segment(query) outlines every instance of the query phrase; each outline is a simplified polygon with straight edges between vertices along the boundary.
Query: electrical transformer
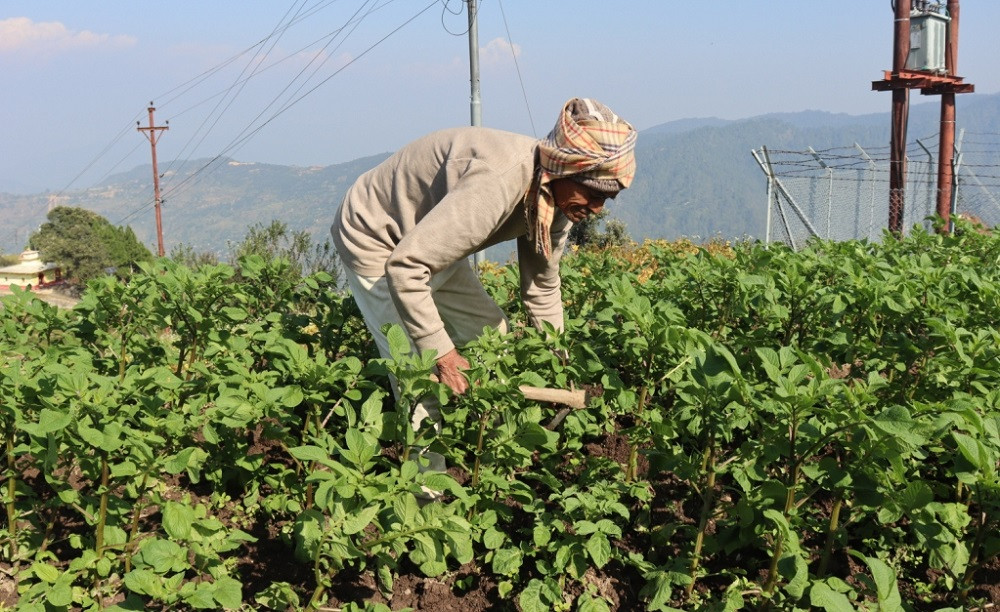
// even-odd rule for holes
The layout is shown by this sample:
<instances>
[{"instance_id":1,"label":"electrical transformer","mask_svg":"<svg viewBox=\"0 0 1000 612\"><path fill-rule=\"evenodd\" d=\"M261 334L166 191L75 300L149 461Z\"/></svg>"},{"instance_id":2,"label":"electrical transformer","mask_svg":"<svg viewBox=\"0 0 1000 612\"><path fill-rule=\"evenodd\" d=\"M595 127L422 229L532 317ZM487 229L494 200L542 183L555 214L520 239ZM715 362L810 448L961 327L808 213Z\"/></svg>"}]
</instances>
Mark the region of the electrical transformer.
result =
<instances>
[{"instance_id":1,"label":"electrical transformer","mask_svg":"<svg viewBox=\"0 0 1000 612\"><path fill-rule=\"evenodd\" d=\"M905 66L907 70L932 72L938 74L946 73L945 51L950 18L942 4L923 1L919 1L911 3L910 26L910 47Z\"/></svg>"}]
</instances>

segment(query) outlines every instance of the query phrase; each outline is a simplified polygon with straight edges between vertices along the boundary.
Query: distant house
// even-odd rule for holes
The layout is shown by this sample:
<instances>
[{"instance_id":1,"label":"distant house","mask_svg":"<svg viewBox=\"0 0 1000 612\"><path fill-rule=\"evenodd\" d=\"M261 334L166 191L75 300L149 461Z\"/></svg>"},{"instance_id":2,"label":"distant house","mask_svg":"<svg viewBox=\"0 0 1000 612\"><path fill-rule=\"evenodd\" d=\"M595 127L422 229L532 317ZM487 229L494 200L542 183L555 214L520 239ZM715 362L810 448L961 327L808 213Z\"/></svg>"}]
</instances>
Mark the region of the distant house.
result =
<instances>
[{"instance_id":1,"label":"distant house","mask_svg":"<svg viewBox=\"0 0 1000 612\"><path fill-rule=\"evenodd\" d=\"M16 286L24 288L42 288L62 282L61 270L58 265L45 263L40 260L38 251L26 250L19 255L19 263L10 266L0 267L0 289Z\"/></svg>"}]
</instances>

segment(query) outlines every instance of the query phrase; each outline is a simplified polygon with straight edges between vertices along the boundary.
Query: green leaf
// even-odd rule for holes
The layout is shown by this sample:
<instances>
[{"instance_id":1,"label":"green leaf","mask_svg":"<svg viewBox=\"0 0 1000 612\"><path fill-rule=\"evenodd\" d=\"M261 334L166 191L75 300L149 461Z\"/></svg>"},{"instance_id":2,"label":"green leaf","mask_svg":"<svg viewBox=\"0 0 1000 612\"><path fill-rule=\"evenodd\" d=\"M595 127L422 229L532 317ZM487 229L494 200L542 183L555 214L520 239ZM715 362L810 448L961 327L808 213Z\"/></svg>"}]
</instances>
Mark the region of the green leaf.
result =
<instances>
[{"instance_id":1,"label":"green leaf","mask_svg":"<svg viewBox=\"0 0 1000 612\"><path fill-rule=\"evenodd\" d=\"M548 544L551 539L551 532L544 524L536 524L533 530L533 541L536 547L541 548Z\"/></svg>"},{"instance_id":2,"label":"green leaf","mask_svg":"<svg viewBox=\"0 0 1000 612\"><path fill-rule=\"evenodd\" d=\"M32 564L31 569L32 573L38 578L44 582L51 584L56 582L60 574L58 569L52 566L39 561Z\"/></svg>"},{"instance_id":3,"label":"green leaf","mask_svg":"<svg viewBox=\"0 0 1000 612\"><path fill-rule=\"evenodd\" d=\"M547 589L542 581L537 579L532 579L527 586L522 592L518 598L518 602L522 612L551 612L554 602L550 595L551 589Z\"/></svg>"},{"instance_id":4,"label":"green leaf","mask_svg":"<svg viewBox=\"0 0 1000 612\"><path fill-rule=\"evenodd\" d=\"M223 306L220 310L229 320L237 322L245 320L248 316L247 311L241 308L230 306Z\"/></svg>"},{"instance_id":5,"label":"green leaf","mask_svg":"<svg viewBox=\"0 0 1000 612\"><path fill-rule=\"evenodd\" d=\"M294 534L296 546L295 551L296 558L303 561L313 559L316 551L323 536L323 527L325 520L322 514L316 510L308 509L300 513L296 520L293 534Z\"/></svg>"},{"instance_id":6,"label":"green leaf","mask_svg":"<svg viewBox=\"0 0 1000 612\"><path fill-rule=\"evenodd\" d=\"M343 532L348 535L352 535L360 532L366 528L371 522L380 509L380 505L375 505L366 507L359 511L356 511L348 515L344 522L343 528Z\"/></svg>"},{"instance_id":7,"label":"green leaf","mask_svg":"<svg viewBox=\"0 0 1000 612\"><path fill-rule=\"evenodd\" d=\"M83 422L77 424L77 433L80 435L81 439L89 445L96 448L101 448L105 442L105 438L103 432L90 426Z\"/></svg>"},{"instance_id":8,"label":"green leaf","mask_svg":"<svg viewBox=\"0 0 1000 612\"><path fill-rule=\"evenodd\" d=\"M591 558L599 569L606 565L610 559L611 553L611 546L607 536L603 533L598 532L593 534L587 542L585 547Z\"/></svg>"},{"instance_id":9,"label":"green leaf","mask_svg":"<svg viewBox=\"0 0 1000 612\"><path fill-rule=\"evenodd\" d=\"M214 585L210 583L202 582L197 584L191 583L187 583L184 587L194 585L194 590L190 593L184 592L183 601L195 609L211 609L216 607L216 602L214 598Z\"/></svg>"},{"instance_id":10,"label":"green leaf","mask_svg":"<svg viewBox=\"0 0 1000 612\"><path fill-rule=\"evenodd\" d=\"M800 599L803 595L808 584L808 567L806 562L800 555L794 554L781 559L779 565L782 575L786 578L787 583L783 589L795 600Z\"/></svg>"},{"instance_id":11,"label":"green leaf","mask_svg":"<svg viewBox=\"0 0 1000 612\"><path fill-rule=\"evenodd\" d=\"M174 541L160 538L151 538L143 541L135 558L137 567L148 567L158 574L164 575L172 571L183 571L188 564L187 559L188 550Z\"/></svg>"},{"instance_id":12,"label":"green leaf","mask_svg":"<svg viewBox=\"0 0 1000 612\"><path fill-rule=\"evenodd\" d=\"M294 408L300 405L304 399L304 395L300 386L296 385L288 385L290 386L279 387L271 390L268 394L268 400L278 405L289 408Z\"/></svg>"},{"instance_id":13,"label":"green leaf","mask_svg":"<svg viewBox=\"0 0 1000 612\"><path fill-rule=\"evenodd\" d=\"M347 451L343 455L358 468L362 468L366 467L368 463L379 451L379 446L375 439L354 428L347 430L345 438L347 446Z\"/></svg>"},{"instance_id":14,"label":"green leaf","mask_svg":"<svg viewBox=\"0 0 1000 612\"><path fill-rule=\"evenodd\" d=\"M903 612L901 597L898 589L896 573L887 563L873 556L866 556L855 551L849 551L854 556L863 560L871 571L880 604L879 609L888 612Z\"/></svg>"},{"instance_id":15,"label":"green leaf","mask_svg":"<svg viewBox=\"0 0 1000 612\"><path fill-rule=\"evenodd\" d=\"M329 461L330 457L326 451L316 446L308 445L295 447L289 449L289 453L294 457L302 461L313 461L324 462Z\"/></svg>"},{"instance_id":16,"label":"green leaf","mask_svg":"<svg viewBox=\"0 0 1000 612\"><path fill-rule=\"evenodd\" d=\"M214 599L225 609L239 609L242 605L242 584L235 579L227 576L217 578L214 584L215 588L213 594Z\"/></svg>"},{"instance_id":17,"label":"green leaf","mask_svg":"<svg viewBox=\"0 0 1000 612\"><path fill-rule=\"evenodd\" d=\"M193 508L176 502L167 502L163 508L163 518L162 523L165 531L172 539L179 540L185 540L189 539L191 535L192 525L195 519L195 513Z\"/></svg>"},{"instance_id":18,"label":"green leaf","mask_svg":"<svg viewBox=\"0 0 1000 612\"><path fill-rule=\"evenodd\" d=\"M164 587L159 577L151 571L144 569L135 569L125 575L124 580L125 586L132 592L156 598L161 596L164 592Z\"/></svg>"},{"instance_id":19,"label":"green leaf","mask_svg":"<svg viewBox=\"0 0 1000 612\"><path fill-rule=\"evenodd\" d=\"M392 505L393 511L399 519L403 526L409 526L414 524L415 520L419 513L419 507L417 502L412 494L404 494L398 496L393 500ZM404 465L416 465L412 462L408 462Z\"/></svg>"},{"instance_id":20,"label":"green leaf","mask_svg":"<svg viewBox=\"0 0 1000 612\"><path fill-rule=\"evenodd\" d=\"M827 612L854 612L855 608L850 602L847 596L834 590L824 582L814 582L810 590L810 602L813 607L821 608Z\"/></svg>"},{"instance_id":21,"label":"green leaf","mask_svg":"<svg viewBox=\"0 0 1000 612\"><path fill-rule=\"evenodd\" d=\"M298 609L300 604L299 598L292 587L288 582L273 582L255 595L255 601L266 608L273 610L277 610Z\"/></svg>"},{"instance_id":22,"label":"green leaf","mask_svg":"<svg viewBox=\"0 0 1000 612\"><path fill-rule=\"evenodd\" d=\"M54 585L47 590L46 600L51 604L58 607L66 607L71 605L73 601L72 583L74 578L73 574L67 572L61 575Z\"/></svg>"},{"instance_id":23,"label":"green leaf","mask_svg":"<svg viewBox=\"0 0 1000 612\"><path fill-rule=\"evenodd\" d=\"M523 559L523 554L518 548L503 548L495 551L492 562L492 568L494 573L504 576L515 576L520 569Z\"/></svg>"},{"instance_id":24,"label":"green leaf","mask_svg":"<svg viewBox=\"0 0 1000 612\"><path fill-rule=\"evenodd\" d=\"M401 357L410 353L411 349L410 341L404 330L398 325L395 324L388 327L385 334L390 348L390 354L393 360L397 360Z\"/></svg>"},{"instance_id":25,"label":"green leaf","mask_svg":"<svg viewBox=\"0 0 1000 612\"><path fill-rule=\"evenodd\" d=\"M985 450L980 442L968 435L957 431L951 431L952 436L955 441L962 456L978 470L982 469L986 455Z\"/></svg>"},{"instance_id":26,"label":"green leaf","mask_svg":"<svg viewBox=\"0 0 1000 612\"><path fill-rule=\"evenodd\" d=\"M43 408L39 414L38 423L43 434L49 434L63 429L73 421L72 416L67 412L60 412L47 408Z\"/></svg>"},{"instance_id":27,"label":"green leaf","mask_svg":"<svg viewBox=\"0 0 1000 612\"><path fill-rule=\"evenodd\" d=\"M507 541L507 535L493 527L490 527L484 531L482 537L484 546L491 551L499 548Z\"/></svg>"},{"instance_id":28,"label":"green leaf","mask_svg":"<svg viewBox=\"0 0 1000 612\"><path fill-rule=\"evenodd\" d=\"M896 405L887 408L875 417L873 421L874 425L883 431L912 446L919 446L925 443L926 438L918 433L919 429L907 409L902 406Z\"/></svg>"},{"instance_id":29,"label":"green leaf","mask_svg":"<svg viewBox=\"0 0 1000 612\"><path fill-rule=\"evenodd\" d=\"M611 612L606 599L591 597L588 593L583 593L577 598L576 605L577 612Z\"/></svg>"}]
</instances>

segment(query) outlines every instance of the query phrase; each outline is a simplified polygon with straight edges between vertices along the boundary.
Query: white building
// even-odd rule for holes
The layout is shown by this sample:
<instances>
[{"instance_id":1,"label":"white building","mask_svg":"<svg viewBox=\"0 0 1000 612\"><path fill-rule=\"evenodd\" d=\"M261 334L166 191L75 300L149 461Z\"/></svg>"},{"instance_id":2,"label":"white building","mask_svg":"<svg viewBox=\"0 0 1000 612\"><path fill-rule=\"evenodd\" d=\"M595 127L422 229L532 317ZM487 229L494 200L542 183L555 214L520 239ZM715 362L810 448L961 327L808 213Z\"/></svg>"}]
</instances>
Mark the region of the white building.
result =
<instances>
[{"instance_id":1,"label":"white building","mask_svg":"<svg viewBox=\"0 0 1000 612\"><path fill-rule=\"evenodd\" d=\"M26 250L19 255L19 263L10 266L0 267L0 289L16 286L26 288L41 288L61 282L61 270L58 265L45 263L40 260L39 253L33 250Z\"/></svg>"}]
</instances>

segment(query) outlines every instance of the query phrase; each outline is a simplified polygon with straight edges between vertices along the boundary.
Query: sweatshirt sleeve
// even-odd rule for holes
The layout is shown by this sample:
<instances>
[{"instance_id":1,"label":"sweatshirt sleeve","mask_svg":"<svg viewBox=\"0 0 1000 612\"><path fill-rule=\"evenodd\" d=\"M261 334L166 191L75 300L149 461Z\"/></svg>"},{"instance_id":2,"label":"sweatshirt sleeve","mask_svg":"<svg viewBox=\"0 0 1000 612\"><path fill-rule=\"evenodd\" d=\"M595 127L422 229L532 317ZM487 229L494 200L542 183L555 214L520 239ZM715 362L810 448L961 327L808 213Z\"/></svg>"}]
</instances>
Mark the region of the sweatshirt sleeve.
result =
<instances>
[{"instance_id":1,"label":"sweatshirt sleeve","mask_svg":"<svg viewBox=\"0 0 1000 612\"><path fill-rule=\"evenodd\" d=\"M518 258L520 274L521 295L531 322L536 328L541 329L543 322L548 322L558 330L562 330L564 326L559 263L568 238L571 223L562 215L557 212L552 227L552 245L551 256L547 259L537 252L526 236L518 238Z\"/></svg>"},{"instance_id":2,"label":"sweatshirt sleeve","mask_svg":"<svg viewBox=\"0 0 1000 612\"><path fill-rule=\"evenodd\" d=\"M448 192L399 242L386 262L385 270L390 293L408 334L419 351L434 349L440 357L454 348L432 298L430 284L431 276L475 252L493 233L509 213L512 206L496 173L482 162L472 159L450 161L448 172L458 174Z\"/></svg>"}]
</instances>

